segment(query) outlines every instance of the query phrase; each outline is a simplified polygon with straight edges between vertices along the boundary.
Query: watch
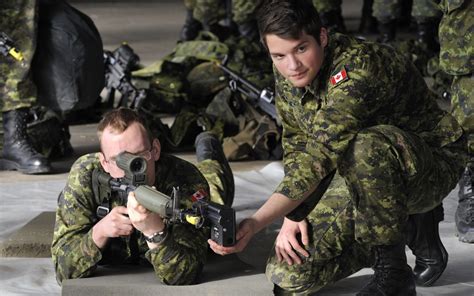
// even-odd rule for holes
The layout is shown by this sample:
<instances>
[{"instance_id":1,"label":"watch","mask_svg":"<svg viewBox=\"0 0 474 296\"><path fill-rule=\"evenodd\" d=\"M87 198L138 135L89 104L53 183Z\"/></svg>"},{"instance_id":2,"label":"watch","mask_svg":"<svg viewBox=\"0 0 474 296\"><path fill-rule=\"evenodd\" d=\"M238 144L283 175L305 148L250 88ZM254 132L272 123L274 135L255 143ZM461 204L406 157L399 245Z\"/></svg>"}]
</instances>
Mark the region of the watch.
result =
<instances>
[{"instance_id":1,"label":"watch","mask_svg":"<svg viewBox=\"0 0 474 296\"><path fill-rule=\"evenodd\" d=\"M148 236L144 235L145 240L148 242L158 244L163 242L167 237L168 233L167 228L165 223L165 228L161 231L160 232L156 232L150 236Z\"/></svg>"}]
</instances>

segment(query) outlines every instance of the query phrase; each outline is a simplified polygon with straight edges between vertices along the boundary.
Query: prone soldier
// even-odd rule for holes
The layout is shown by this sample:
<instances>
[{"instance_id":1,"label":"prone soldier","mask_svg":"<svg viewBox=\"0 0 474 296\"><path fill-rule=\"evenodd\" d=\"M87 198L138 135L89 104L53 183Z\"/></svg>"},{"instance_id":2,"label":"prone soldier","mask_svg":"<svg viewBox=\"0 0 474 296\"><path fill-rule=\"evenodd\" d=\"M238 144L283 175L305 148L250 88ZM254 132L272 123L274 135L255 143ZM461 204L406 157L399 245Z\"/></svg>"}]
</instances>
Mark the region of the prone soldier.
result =
<instances>
[{"instance_id":1,"label":"prone soldier","mask_svg":"<svg viewBox=\"0 0 474 296\"><path fill-rule=\"evenodd\" d=\"M206 239L209 235L209 228L197 228L191 224L179 223L168 224L160 214L149 211L138 202L133 191L127 195L127 204L121 204L119 199L111 199L111 210L104 216L99 214L102 207L102 201L98 199L92 184L94 170L106 173L113 178L125 178L125 171L117 165L117 156L124 152L146 159L146 171L143 172L147 185L166 195L171 196L173 188L180 187L181 203L185 208L192 208L193 201L210 197L210 201L223 205L231 206L233 200L234 186L232 172L222 152L221 144L212 133L201 133L196 139L197 167L183 160L161 153L160 142L148 132L145 123L135 111L123 107L111 111L105 115L97 128L102 152L81 156L72 167L66 186L59 196L55 228L52 246L52 255L59 284L66 279L78 278L92 276L99 264L111 264L142 263L154 266L156 276L165 284L178 285L195 283L202 269L207 253Z\"/></svg>"}]
</instances>

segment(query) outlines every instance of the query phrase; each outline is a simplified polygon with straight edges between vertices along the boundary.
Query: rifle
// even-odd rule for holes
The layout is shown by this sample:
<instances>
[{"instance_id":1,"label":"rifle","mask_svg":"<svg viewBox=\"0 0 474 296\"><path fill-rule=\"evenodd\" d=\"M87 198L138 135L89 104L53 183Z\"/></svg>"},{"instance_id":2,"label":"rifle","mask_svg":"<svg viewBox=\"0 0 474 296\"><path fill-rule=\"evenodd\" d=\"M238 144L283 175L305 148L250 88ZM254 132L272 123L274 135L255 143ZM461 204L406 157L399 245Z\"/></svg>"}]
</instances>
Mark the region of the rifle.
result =
<instances>
[{"instance_id":1,"label":"rifle","mask_svg":"<svg viewBox=\"0 0 474 296\"><path fill-rule=\"evenodd\" d=\"M134 52L132 48L125 43L124 43L112 52L108 51L104 51L105 75L105 86L109 91L106 100L111 108L113 107L115 96L115 90L118 90L122 95L121 99L118 105L121 106L126 106L137 109L146 95L145 89L138 90L131 82L131 71L139 64L139 57Z\"/></svg>"},{"instance_id":2,"label":"rifle","mask_svg":"<svg viewBox=\"0 0 474 296\"><path fill-rule=\"evenodd\" d=\"M0 31L0 52L3 56L7 57L9 55L15 59L16 60L20 62L24 65L24 61L23 63L24 58L22 53L15 48L13 40L5 33Z\"/></svg>"},{"instance_id":3,"label":"rifle","mask_svg":"<svg viewBox=\"0 0 474 296\"><path fill-rule=\"evenodd\" d=\"M270 90L266 88L260 89L253 84L249 81L242 77L225 66L227 60L226 56L222 62L216 62L217 66L224 71L224 73L228 76L230 89L234 92L239 92L243 94L249 98L249 102L255 107L259 109L268 115L276 121L277 125L280 125L280 122L278 118L274 100L274 93Z\"/></svg>"},{"instance_id":4,"label":"rifle","mask_svg":"<svg viewBox=\"0 0 474 296\"><path fill-rule=\"evenodd\" d=\"M173 192L172 197L162 193L150 186L146 185L146 176L147 162L143 157L134 155L127 152L123 152L116 157L117 166L124 170L125 176L119 179L113 178L107 173L97 169L93 170L92 181L94 194L99 201L105 201L97 209L96 213L99 218L103 218L110 211L113 192L117 194L119 199L119 204L126 204L128 198L128 194L133 191L138 202L147 209L158 214L170 223L188 223L200 228L206 225L210 225L211 233L211 239L221 245L226 246L234 245L236 241L235 236L236 226L234 209L202 199L195 201L190 209L184 209L180 208L180 194L178 188L173 188Z\"/></svg>"}]
</instances>

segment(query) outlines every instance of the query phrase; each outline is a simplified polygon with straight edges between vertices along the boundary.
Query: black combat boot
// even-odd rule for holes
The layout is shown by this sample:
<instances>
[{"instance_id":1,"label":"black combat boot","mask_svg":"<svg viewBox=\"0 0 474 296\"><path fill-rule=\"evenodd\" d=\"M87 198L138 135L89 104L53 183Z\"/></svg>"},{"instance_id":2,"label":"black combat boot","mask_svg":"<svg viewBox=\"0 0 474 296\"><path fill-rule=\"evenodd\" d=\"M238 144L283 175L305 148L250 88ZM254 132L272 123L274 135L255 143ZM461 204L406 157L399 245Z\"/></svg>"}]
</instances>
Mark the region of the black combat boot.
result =
<instances>
[{"instance_id":1,"label":"black combat boot","mask_svg":"<svg viewBox=\"0 0 474 296\"><path fill-rule=\"evenodd\" d=\"M337 10L332 10L327 12L321 13L319 13L322 25L331 31L335 31L341 33L346 33L346 29L342 15L342 13L340 9L335 9Z\"/></svg>"},{"instance_id":2,"label":"black combat boot","mask_svg":"<svg viewBox=\"0 0 474 296\"><path fill-rule=\"evenodd\" d=\"M180 35L180 41L187 41L194 40L197 36L200 30L202 30L202 24L197 20L193 18L193 11L189 9L187 11L185 22L181 30Z\"/></svg>"},{"instance_id":3,"label":"black combat boot","mask_svg":"<svg viewBox=\"0 0 474 296\"><path fill-rule=\"evenodd\" d=\"M444 218L442 203L434 209L425 213L410 215L408 223L407 240L407 244L417 258L413 272L415 276L416 283L421 286L432 286L442 274L447 266L448 258L448 253L443 245L439 235L439 224Z\"/></svg>"},{"instance_id":4,"label":"black combat boot","mask_svg":"<svg viewBox=\"0 0 474 296\"><path fill-rule=\"evenodd\" d=\"M439 22L435 19L426 19L417 23L417 41L423 48L426 52L429 58L438 53L440 49L440 46L437 40Z\"/></svg>"},{"instance_id":5,"label":"black combat boot","mask_svg":"<svg viewBox=\"0 0 474 296\"><path fill-rule=\"evenodd\" d=\"M395 41L396 33L396 27L397 23L395 19L391 21L387 22L381 22L378 24L378 28L380 35L378 39L377 38L377 42L384 43L389 43Z\"/></svg>"},{"instance_id":6,"label":"black combat boot","mask_svg":"<svg viewBox=\"0 0 474 296\"><path fill-rule=\"evenodd\" d=\"M369 34L376 33L378 32L377 27L377 20L372 14L372 12L373 0L364 0L363 5L360 24L359 27L358 32L364 34Z\"/></svg>"},{"instance_id":7,"label":"black combat boot","mask_svg":"<svg viewBox=\"0 0 474 296\"><path fill-rule=\"evenodd\" d=\"M197 136L195 141L196 153L197 162L201 162L208 159L216 160L221 164L225 178L226 185L224 184L226 192L229 198L226 201L226 206L231 206L233 202L235 188L232 170L231 169L223 151L222 145L217 136L210 132L202 132Z\"/></svg>"},{"instance_id":8,"label":"black combat boot","mask_svg":"<svg viewBox=\"0 0 474 296\"><path fill-rule=\"evenodd\" d=\"M468 243L474 243L474 194L473 190L474 180L474 163L470 165L468 165L459 183L459 200L457 209L455 215L456 228L458 237L460 241Z\"/></svg>"},{"instance_id":9,"label":"black combat boot","mask_svg":"<svg viewBox=\"0 0 474 296\"><path fill-rule=\"evenodd\" d=\"M0 170L17 170L26 174L31 174L48 173L52 171L48 159L36 151L32 146L28 138L27 131L27 127L28 109L24 108L3 112L4 143L2 155L2 159L0 159Z\"/></svg>"},{"instance_id":10,"label":"black combat boot","mask_svg":"<svg viewBox=\"0 0 474 296\"><path fill-rule=\"evenodd\" d=\"M407 265L407 261L405 251L405 243L400 243L396 245L382 246L374 246L375 256L375 263L373 267L375 272L370 281L357 295L360 296L407 296L416 295L415 280L411 268Z\"/></svg>"}]
</instances>

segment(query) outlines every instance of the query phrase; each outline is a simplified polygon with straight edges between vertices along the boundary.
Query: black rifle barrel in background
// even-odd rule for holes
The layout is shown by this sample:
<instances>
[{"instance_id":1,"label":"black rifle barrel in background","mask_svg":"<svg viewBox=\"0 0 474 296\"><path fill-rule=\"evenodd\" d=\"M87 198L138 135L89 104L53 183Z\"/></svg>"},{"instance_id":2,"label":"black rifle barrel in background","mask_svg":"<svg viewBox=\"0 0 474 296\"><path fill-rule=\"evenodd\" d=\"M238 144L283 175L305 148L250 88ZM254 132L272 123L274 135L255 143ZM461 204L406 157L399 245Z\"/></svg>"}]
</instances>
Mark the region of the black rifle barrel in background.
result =
<instances>
[{"instance_id":1,"label":"black rifle barrel in background","mask_svg":"<svg viewBox=\"0 0 474 296\"><path fill-rule=\"evenodd\" d=\"M279 120L278 118L274 100L274 95L272 91L266 88L260 89L250 82L224 65L223 63L216 62L219 68L223 70L228 77L229 81L229 86L232 91L237 91L243 94L249 98L249 103L256 107L275 120L279 126Z\"/></svg>"},{"instance_id":2,"label":"black rifle barrel in background","mask_svg":"<svg viewBox=\"0 0 474 296\"><path fill-rule=\"evenodd\" d=\"M122 97L118 105L121 106L126 106L132 108L139 108L143 99L146 97L146 91L143 89L137 89L132 83L132 78L131 73L134 68L138 67L139 62L139 58L130 46L125 43L112 52L108 51L104 51L105 75L105 86L109 91L107 100L112 108L115 97L115 90L117 90L121 93Z\"/></svg>"}]
</instances>

